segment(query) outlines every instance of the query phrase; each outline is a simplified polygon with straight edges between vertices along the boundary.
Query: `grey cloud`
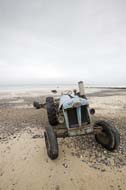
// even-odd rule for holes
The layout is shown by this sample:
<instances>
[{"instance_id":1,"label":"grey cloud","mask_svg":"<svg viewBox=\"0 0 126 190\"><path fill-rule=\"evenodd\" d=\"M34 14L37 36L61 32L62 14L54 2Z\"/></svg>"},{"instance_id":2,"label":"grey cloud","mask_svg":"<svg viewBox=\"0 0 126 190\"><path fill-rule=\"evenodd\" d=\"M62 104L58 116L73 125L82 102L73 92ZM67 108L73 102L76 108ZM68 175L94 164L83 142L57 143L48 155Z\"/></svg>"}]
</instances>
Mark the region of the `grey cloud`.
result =
<instances>
[{"instance_id":1,"label":"grey cloud","mask_svg":"<svg viewBox=\"0 0 126 190\"><path fill-rule=\"evenodd\" d=\"M52 0L54 1L49 0L45 1L41 0L1 0L0 3L0 79L1 83L14 81L19 82L24 81L26 82L35 80L38 81L42 81L59 80L60 77L64 81L69 80L73 81L83 79L88 83L120 85L126 85L126 63L125 65L126 57L125 53L126 49L126 15L125 11L126 7L126 2L123 0L117 1L119 0L81 0L77 1L73 0ZM48 76L43 73L49 71ZM21 73L18 73L20 69ZM40 71L42 71L42 77Z\"/></svg>"}]
</instances>

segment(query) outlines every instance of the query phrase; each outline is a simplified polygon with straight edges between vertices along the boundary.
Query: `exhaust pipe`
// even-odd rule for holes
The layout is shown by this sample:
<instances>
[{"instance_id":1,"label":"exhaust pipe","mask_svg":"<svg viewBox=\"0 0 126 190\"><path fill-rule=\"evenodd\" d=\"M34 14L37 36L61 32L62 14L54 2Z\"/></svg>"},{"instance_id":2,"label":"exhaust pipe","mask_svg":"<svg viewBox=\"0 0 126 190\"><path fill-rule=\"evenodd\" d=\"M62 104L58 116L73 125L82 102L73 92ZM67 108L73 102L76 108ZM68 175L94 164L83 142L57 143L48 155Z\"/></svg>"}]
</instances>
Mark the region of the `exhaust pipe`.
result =
<instances>
[{"instance_id":1,"label":"exhaust pipe","mask_svg":"<svg viewBox=\"0 0 126 190\"><path fill-rule=\"evenodd\" d=\"M81 82L78 82L79 91L80 95L80 97L85 98L86 98L84 87L84 85L83 81L79 81Z\"/></svg>"}]
</instances>

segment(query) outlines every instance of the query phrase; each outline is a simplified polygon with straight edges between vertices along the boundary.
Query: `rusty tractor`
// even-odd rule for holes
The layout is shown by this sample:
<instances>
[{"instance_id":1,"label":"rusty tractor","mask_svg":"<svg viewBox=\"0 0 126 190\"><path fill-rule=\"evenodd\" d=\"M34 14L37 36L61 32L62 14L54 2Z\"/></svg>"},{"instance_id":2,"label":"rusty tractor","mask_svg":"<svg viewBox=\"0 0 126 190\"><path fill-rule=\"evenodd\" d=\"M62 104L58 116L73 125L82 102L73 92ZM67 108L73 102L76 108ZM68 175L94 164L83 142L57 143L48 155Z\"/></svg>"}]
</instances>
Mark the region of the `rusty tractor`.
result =
<instances>
[{"instance_id":1,"label":"rusty tractor","mask_svg":"<svg viewBox=\"0 0 126 190\"><path fill-rule=\"evenodd\" d=\"M45 129L44 135L45 139L45 144L47 149L47 153L49 157L53 160L57 158L59 153L58 148L58 143L57 138L61 138L77 136L81 136L90 134L94 134L95 140L105 148L109 150L110 151L112 151L118 148L120 141L120 136L118 131L114 126L110 125L107 121L101 120L97 121L93 123L91 115L95 114L95 110L89 108L89 103L87 99L85 94L83 82L81 80L78 84L79 88L79 92L78 93L75 89L74 92L70 91L64 92L60 97L56 98L54 96L46 98L46 102L43 104L37 103L39 102L34 102L34 107L36 107L36 109L45 108L47 109L47 114L49 123Z\"/></svg>"}]
</instances>

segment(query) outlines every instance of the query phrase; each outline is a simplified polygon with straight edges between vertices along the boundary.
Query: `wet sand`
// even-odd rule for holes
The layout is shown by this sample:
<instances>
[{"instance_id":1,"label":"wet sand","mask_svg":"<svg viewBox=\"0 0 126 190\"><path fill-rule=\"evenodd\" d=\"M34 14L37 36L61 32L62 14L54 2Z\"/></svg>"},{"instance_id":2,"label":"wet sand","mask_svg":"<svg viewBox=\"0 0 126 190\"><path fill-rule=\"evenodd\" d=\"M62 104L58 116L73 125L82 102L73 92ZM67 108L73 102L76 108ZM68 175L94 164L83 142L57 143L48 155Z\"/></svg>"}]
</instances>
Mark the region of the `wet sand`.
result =
<instances>
[{"instance_id":1,"label":"wet sand","mask_svg":"<svg viewBox=\"0 0 126 190\"><path fill-rule=\"evenodd\" d=\"M33 109L32 102L36 99L44 103L46 94L52 94L49 92L38 91L26 92L5 92L0 93L0 190L41 190L39 189L48 190L67 190L71 189L82 190L95 190L99 189L106 190L126 190L126 128L125 130L126 123L126 90L116 89L109 89L93 90L86 89L90 103L90 107L94 107L96 110L96 114L92 120L102 119L106 119L117 127L121 136L121 141L119 149L112 153L107 151L96 143L93 136L77 137L73 138L59 139L59 158L52 162L48 157L46 151L43 134L45 126L47 125L47 115L45 109L37 110Z\"/></svg>"}]
</instances>

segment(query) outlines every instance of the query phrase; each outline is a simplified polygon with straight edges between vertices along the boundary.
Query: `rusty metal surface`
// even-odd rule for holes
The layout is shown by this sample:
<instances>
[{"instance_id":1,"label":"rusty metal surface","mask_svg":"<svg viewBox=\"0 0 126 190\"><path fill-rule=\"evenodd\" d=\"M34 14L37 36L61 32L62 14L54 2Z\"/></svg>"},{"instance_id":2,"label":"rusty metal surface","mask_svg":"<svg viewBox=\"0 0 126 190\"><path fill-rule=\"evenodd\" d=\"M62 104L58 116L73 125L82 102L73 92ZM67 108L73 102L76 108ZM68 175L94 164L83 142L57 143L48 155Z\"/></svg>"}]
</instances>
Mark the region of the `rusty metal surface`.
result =
<instances>
[{"instance_id":1,"label":"rusty metal surface","mask_svg":"<svg viewBox=\"0 0 126 190\"><path fill-rule=\"evenodd\" d=\"M62 126L64 125L59 126L61 125L58 126L54 128L54 133L55 131L56 135L58 138L63 137L63 138L66 137L78 136L90 134L94 133L94 129L92 125L85 125L80 127L68 129L64 126L66 125Z\"/></svg>"},{"instance_id":2,"label":"rusty metal surface","mask_svg":"<svg viewBox=\"0 0 126 190\"><path fill-rule=\"evenodd\" d=\"M102 133L102 127L98 126L96 127L94 127L94 134L97 134Z\"/></svg>"},{"instance_id":3,"label":"rusty metal surface","mask_svg":"<svg viewBox=\"0 0 126 190\"><path fill-rule=\"evenodd\" d=\"M68 135L71 136L78 136L82 135L91 134L93 133L93 127L89 126L90 127L81 127L76 129L70 130L68 130Z\"/></svg>"}]
</instances>

